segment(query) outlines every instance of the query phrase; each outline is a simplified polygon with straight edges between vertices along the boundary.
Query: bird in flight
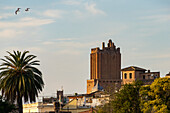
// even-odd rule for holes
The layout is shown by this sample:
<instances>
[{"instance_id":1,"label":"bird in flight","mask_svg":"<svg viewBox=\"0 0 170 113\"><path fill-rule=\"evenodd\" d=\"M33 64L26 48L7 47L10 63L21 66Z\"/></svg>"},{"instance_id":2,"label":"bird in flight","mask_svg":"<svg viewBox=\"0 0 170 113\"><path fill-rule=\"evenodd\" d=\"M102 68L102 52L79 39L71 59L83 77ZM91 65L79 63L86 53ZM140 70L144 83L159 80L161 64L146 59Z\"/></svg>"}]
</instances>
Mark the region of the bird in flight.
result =
<instances>
[{"instance_id":1,"label":"bird in flight","mask_svg":"<svg viewBox=\"0 0 170 113\"><path fill-rule=\"evenodd\" d=\"M30 8L26 8L25 11L29 11Z\"/></svg>"},{"instance_id":2,"label":"bird in flight","mask_svg":"<svg viewBox=\"0 0 170 113\"><path fill-rule=\"evenodd\" d=\"M17 8L17 10L15 12L16 16L17 14L21 8Z\"/></svg>"}]
</instances>

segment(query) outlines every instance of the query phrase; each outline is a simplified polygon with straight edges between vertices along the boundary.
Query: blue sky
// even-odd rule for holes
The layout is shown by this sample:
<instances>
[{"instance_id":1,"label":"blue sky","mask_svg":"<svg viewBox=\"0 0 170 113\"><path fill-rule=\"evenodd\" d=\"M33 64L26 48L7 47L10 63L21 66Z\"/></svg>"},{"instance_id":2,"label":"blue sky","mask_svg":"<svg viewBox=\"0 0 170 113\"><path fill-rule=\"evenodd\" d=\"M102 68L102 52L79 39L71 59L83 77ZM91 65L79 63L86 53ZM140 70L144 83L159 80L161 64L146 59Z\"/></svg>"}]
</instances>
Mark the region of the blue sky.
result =
<instances>
[{"instance_id":1,"label":"blue sky","mask_svg":"<svg viewBox=\"0 0 170 113\"><path fill-rule=\"evenodd\" d=\"M162 77L170 71L170 29L170 0L0 0L0 42L1 40L0 49L0 57L2 58L7 55L6 51L18 50L22 51L29 50L31 54L35 54L40 61L41 65L39 68L43 72L43 76L45 83L45 88L41 95L51 96L59 89L63 86L65 93L86 93L86 80L90 78L89 71L89 63L90 49L96 47L101 47L102 42L108 42L109 39L112 39L116 46L120 47L122 56L122 68L127 66L134 65L154 71L160 71ZM14 13L19 6L21 10L16 16ZM29 12L24 11L27 7L31 8Z\"/></svg>"}]
</instances>

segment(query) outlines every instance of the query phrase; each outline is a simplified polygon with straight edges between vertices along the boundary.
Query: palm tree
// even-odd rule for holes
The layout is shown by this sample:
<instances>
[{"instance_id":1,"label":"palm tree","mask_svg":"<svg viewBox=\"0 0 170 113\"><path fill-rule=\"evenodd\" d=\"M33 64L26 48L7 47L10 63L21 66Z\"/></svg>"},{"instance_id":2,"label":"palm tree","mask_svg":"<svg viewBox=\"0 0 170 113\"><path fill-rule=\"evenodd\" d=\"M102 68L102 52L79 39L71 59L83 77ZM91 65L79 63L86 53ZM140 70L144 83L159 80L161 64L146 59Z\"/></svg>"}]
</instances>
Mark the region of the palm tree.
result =
<instances>
[{"instance_id":1,"label":"palm tree","mask_svg":"<svg viewBox=\"0 0 170 113\"><path fill-rule=\"evenodd\" d=\"M33 55L25 55L30 52L29 51L25 51L22 53L19 51L13 51L13 54L9 52L6 52L10 55L9 56L5 56L5 59L0 59L4 62L0 65L0 89L2 93L2 95L6 97L8 101L15 102L16 100L18 107L18 109L19 113L23 113L22 103L22 99L24 99L25 102L30 101L30 102L34 102L36 101L36 97L38 97L38 93L40 93L41 92L43 87L44 87L44 83L42 77L42 73L35 67L34 66L40 65L38 60L35 60L33 59L37 57Z\"/></svg>"}]
</instances>

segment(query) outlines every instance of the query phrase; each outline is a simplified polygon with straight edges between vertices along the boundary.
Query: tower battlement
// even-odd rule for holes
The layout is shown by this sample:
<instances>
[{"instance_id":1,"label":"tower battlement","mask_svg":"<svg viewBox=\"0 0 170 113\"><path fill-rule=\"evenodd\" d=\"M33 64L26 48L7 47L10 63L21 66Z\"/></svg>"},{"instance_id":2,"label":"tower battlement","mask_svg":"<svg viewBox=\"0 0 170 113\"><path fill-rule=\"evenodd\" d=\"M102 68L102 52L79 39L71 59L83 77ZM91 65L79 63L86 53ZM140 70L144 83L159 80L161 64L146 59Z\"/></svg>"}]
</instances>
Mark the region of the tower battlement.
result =
<instances>
[{"instance_id":1,"label":"tower battlement","mask_svg":"<svg viewBox=\"0 0 170 113\"><path fill-rule=\"evenodd\" d=\"M120 48L118 47L117 49L116 47L112 41L111 38L107 44L107 47L105 47L105 42L102 42L102 48L100 49L99 47L93 48L91 49L91 53L94 53L104 51L108 51L112 50L110 51L120 52Z\"/></svg>"}]
</instances>

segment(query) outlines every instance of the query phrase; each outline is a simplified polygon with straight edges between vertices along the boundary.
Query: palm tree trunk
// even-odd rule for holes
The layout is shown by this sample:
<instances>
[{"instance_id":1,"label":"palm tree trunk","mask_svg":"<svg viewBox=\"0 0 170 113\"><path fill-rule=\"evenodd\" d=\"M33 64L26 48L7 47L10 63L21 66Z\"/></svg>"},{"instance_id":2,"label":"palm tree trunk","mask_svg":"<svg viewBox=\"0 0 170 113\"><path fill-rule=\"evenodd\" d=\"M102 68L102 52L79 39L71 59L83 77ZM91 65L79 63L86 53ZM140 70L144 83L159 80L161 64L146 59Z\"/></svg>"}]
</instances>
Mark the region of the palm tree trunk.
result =
<instances>
[{"instance_id":1,"label":"palm tree trunk","mask_svg":"<svg viewBox=\"0 0 170 113\"><path fill-rule=\"evenodd\" d=\"M19 93L20 92L17 92L18 94L17 100L18 108L19 113L23 113L22 98Z\"/></svg>"},{"instance_id":2,"label":"palm tree trunk","mask_svg":"<svg viewBox=\"0 0 170 113\"><path fill-rule=\"evenodd\" d=\"M22 102L22 98L20 98L19 101L18 105L19 107L19 113L23 113L23 109Z\"/></svg>"}]
</instances>

